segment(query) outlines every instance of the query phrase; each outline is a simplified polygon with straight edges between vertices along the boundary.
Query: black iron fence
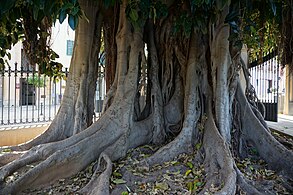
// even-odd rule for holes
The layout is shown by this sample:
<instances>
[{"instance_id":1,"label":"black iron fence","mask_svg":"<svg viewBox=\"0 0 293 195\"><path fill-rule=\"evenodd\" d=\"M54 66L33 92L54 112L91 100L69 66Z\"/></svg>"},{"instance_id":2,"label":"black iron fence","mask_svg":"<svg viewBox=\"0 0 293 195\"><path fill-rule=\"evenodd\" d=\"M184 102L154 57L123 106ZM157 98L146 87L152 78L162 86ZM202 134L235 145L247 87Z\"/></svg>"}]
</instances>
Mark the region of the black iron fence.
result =
<instances>
[{"instance_id":1,"label":"black iron fence","mask_svg":"<svg viewBox=\"0 0 293 195\"><path fill-rule=\"evenodd\" d=\"M262 102L265 108L265 120L272 121L277 121L278 109L278 105L279 83L279 62L278 58L277 51L273 51L268 53L261 59L256 60L250 63L250 69L249 67L251 78L251 82L255 89L255 91L260 102Z\"/></svg>"},{"instance_id":2,"label":"black iron fence","mask_svg":"<svg viewBox=\"0 0 293 195\"><path fill-rule=\"evenodd\" d=\"M31 123L48 122L52 120L58 111L64 92L66 84L66 80L59 78L55 78L40 74L36 68L19 66L15 63L14 67L9 66L0 72L0 125L5 125ZM101 67L101 69L97 83L95 102L95 110L94 121L98 118L102 109L102 105L105 92L105 87L104 74ZM69 73L67 68L63 68L62 73L66 78Z\"/></svg>"}]
</instances>

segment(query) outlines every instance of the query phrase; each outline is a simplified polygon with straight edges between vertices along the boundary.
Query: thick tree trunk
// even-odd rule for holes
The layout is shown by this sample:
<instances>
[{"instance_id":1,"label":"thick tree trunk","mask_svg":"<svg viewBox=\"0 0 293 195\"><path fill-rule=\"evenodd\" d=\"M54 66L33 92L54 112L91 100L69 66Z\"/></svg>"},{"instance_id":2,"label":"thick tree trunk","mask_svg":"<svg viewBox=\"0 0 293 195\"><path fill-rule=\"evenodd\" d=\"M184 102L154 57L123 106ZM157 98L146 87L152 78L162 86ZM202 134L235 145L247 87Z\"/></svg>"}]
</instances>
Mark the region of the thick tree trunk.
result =
<instances>
[{"instance_id":1,"label":"thick tree trunk","mask_svg":"<svg viewBox=\"0 0 293 195\"><path fill-rule=\"evenodd\" d=\"M211 61L213 84L213 90L215 105L216 123L222 135L228 143L231 139L230 134L231 127L230 112L229 85L228 80L230 75L228 74L231 64L231 59L229 49L229 43L228 39L230 34L230 30L229 25L225 22L225 18L229 11L229 7L227 4L224 9L221 13L218 20L215 25L212 25L210 42L211 56Z\"/></svg>"}]
</instances>

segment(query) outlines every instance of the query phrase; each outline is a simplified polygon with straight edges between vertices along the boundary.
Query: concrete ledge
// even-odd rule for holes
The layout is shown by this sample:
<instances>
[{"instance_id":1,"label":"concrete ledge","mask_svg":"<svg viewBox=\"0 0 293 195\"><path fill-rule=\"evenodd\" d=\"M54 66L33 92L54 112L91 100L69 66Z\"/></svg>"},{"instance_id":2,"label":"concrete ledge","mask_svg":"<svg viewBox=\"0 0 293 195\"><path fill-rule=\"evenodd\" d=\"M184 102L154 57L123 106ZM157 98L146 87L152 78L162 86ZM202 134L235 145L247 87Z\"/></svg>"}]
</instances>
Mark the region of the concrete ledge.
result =
<instances>
[{"instance_id":1,"label":"concrete ledge","mask_svg":"<svg viewBox=\"0 0 293 195\"><path fill-rule=\"evenodd\" d=\"M9 130L8 128L2 129L0 131L0 146L7 146L16 145L27 142L28 141L36 137L42 133L48 128L48 124L44 124L46 125L37 125L25 126L11 127Z\"/></svg>"}]
</instances>

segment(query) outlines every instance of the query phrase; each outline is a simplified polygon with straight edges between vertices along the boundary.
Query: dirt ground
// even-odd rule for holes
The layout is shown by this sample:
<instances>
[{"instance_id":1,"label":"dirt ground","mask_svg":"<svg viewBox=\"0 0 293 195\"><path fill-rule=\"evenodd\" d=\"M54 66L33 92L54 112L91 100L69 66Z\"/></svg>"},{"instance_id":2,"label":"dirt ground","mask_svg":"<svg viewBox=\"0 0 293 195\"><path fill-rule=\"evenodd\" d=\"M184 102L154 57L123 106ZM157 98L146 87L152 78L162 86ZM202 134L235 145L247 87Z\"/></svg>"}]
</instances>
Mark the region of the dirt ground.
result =
<instances>
[{"instance_id":1,"label":"dirt ground","mask_svg":"<svg viewBox=\"0 0 293 195\"><path fill-rule=\"evenodd\" d=\"M144 163L144 159L150 156L158 149L150 145L146 145L129 151L127 157L114 164L110 188L112 194L117 195L170 194L196 194L204 187L206 175L203 164L198 160L193 159L194 154L182 154L172 161L150 167ZM237 159L236 163L238 167L244 174L246 178L250 179L257 189L265 189L267 193L278 194L293 194L293 180L284 177L269 169L267 165L263 160L258 158L256 151L255 158ZM29 194L33 195L42 194L80 194L77 192L89 182L94 171L98 163L94 161L91 165L71 178L61 179L54 183L46 187L39 189L27 190L21 194ZM272 134L282 143L291 150L293 149L293 142L292 137L273 131ZM19 177L25 171L33 167L35 165L30 165L23 170L7 178L6 182L11 182ZM218 190L218 187L211 186L210 190L204 194L212 194ZM245 194L241 189L237 189L237 194ZM195 152L201 152L200 148L195 148Z\"/></svg>"}]
</instances>

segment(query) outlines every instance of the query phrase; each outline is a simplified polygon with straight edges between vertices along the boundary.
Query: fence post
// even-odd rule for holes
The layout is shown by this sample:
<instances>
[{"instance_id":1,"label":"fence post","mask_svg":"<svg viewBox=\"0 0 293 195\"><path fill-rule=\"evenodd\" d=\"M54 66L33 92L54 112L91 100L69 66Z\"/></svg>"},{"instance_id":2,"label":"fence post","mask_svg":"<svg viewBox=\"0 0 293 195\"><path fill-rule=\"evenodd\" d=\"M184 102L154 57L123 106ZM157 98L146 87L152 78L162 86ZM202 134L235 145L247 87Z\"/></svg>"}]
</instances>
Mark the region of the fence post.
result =
<instances>
[{"instance_id":1,"label":"fence post","mask_svg":"<svg viewBox=\"0 0 293 195\"><path fill-rule=\"evenodd\" d=\"M8 118L7 123L10 124L10 99L11 97L10 94L11 96L10 92L11 84L11 79L10 81L11 77L11 68L9 65L8 72L8 78L9 76L8 81Z\"/></svg>"},{"instance_id":2,"label":"fence post","mask_svg":"<svg viewBox=\"0 0 293 195\"><path fill-rule=\"evenodd\" d=\"M43 115L42 111L43 107L43 103L41 103L41 108L40 115Z\"/></svg>"},{"instance_id":3,"label":"fence post","mask_svg":"<svg viewBox=\"0 0 293 195\"><path fill-rule=\"evenodd\" d=\"M17 62L15 62L14 76L15 80L14 79L15 84L14 82L15 86L14 95L14 123L16 123L16 93L17 89L16 91L17 85L16 87L17 81Z\"/></svg>"},{"instance_id":4,"label":"fence post","mask_svg":"<svg viewBox=\"0 0 293 195\"><path fill-rule=\"evenodd\" d=\"M1 85L2 83L2 90L1 88L2 92L2 96L1 107L1 112L2 114L1 119L1 123L3 126L4 122L4 93L3 95L4 90L3 89L4 89L3 85L4 87L4 82L5 70L3 69L1 74L2 78L1 77L2 81Z\"/></svg>"}]
</instances>

